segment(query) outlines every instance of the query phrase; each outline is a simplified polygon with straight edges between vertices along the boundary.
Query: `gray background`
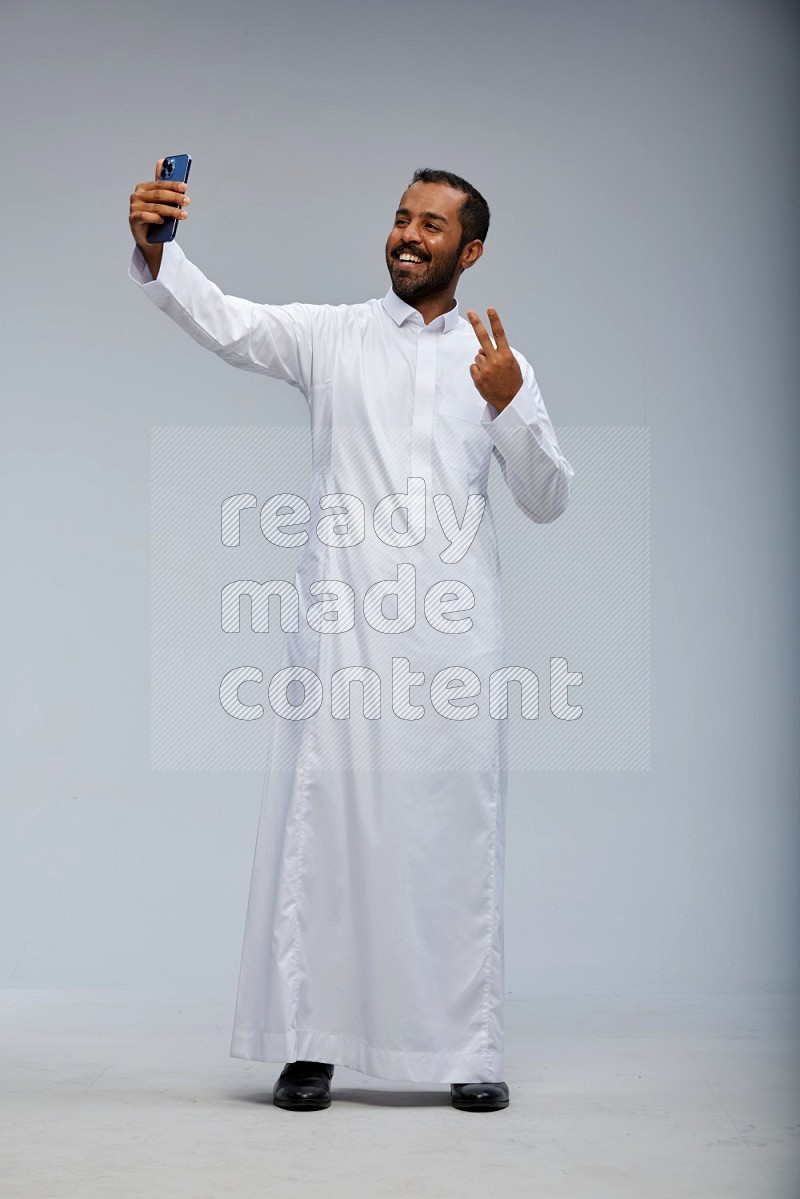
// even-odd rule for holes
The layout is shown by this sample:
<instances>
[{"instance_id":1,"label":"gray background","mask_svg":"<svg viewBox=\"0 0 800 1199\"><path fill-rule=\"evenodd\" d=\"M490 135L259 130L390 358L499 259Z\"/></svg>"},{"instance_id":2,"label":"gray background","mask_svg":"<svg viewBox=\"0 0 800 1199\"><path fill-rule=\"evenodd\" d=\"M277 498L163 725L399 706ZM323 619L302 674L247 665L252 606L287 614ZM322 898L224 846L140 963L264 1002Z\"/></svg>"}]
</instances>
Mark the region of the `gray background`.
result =
<instances>
[{"instance_id":1,"label":"gray background","mask_svg":"<svg viewBox=\"0 0 800 1199\"><path fill-rule=\"evenodd\" d=\"M459 290L461 307L497 305L512 341L533 362L554 426L648 426L651 446L652 719L650 772L532 772L513 775L509 823L507 930L509 992L782 990L797 986L797 783L794 747L797 496L797 22L793 5L734 1L477 3L186 4L5 4L0 28L4 182L3 291L4 676L1 978L11 987L194 986L234 994L260 793L258 772L150 772L149 458L151 426L305 424L305 402L287 387L231 369L201 350L144 300L128 279L127 196L164 152L193 154L192 215L179 235L186 250L224 290L260 300L354 302L387 290L383 245L397 199L416 165L446 166L484 190L494 214L484 258Z\"/></svg>"}]
</instances>

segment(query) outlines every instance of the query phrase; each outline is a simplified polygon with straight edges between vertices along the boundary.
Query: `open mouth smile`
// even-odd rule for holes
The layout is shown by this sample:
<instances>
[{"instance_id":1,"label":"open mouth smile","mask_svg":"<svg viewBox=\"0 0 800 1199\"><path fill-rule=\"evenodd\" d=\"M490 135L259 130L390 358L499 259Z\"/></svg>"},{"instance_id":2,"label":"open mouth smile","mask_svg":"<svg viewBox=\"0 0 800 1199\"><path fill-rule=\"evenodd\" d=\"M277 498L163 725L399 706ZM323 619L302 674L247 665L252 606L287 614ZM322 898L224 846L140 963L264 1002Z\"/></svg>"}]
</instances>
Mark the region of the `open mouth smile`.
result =
<instances>
[{"instance_id":1,"label":"open mouth smile","mask_svg":"<svg viewBox=\"0 0 800 1199\"><path fill-rule=\"evenodd\" d=\"M418 256L408 252L404 251L395 255L395 261L401 266L405 268L410 269L425 265L425 261Z\"/></svg>"}]
</instances>

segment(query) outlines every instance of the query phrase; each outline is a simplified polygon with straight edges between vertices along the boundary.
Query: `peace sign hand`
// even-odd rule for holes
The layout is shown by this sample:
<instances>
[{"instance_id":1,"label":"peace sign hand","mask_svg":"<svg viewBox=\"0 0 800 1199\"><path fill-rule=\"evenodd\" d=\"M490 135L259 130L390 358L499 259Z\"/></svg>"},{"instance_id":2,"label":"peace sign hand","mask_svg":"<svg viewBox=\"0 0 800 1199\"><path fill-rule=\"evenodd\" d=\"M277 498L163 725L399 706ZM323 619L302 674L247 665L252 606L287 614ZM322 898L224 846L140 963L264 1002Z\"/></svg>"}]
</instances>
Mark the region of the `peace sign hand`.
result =
<instances>
[{"instance_id":1,"label":"peace sign hand","mask_svg":"<svg viewBox=\"0 0 800 1199\"><path fill-rule=\"evenodd\" d=\"M469 310L466 315L472 325L481 347L470 370L474 384L483 398L500 412L508 405L523 385L522 371L508 343L500 318L493 307L487 310L495 342L493 343L484 325L474 310Z\"/></svg>"}]
</instances>

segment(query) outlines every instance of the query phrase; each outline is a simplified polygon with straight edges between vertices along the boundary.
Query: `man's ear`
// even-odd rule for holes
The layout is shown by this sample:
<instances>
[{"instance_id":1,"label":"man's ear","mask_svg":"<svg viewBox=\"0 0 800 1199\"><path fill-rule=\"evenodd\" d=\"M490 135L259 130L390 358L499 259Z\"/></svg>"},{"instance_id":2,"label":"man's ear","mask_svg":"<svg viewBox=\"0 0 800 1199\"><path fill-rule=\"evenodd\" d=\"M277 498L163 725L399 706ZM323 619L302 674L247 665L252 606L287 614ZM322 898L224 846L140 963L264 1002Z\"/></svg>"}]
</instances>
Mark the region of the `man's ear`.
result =
<instances>
[{"instance_id":1,"label":"man's ear","mask_svg":"<svg viewBox=\"0 0 800 1199\"><path fill-rule=\"evenodd\" d=\"M477 239L470 242L464 247L461 257L461 265L463 270L469 269L482 256L483 250L483 242Z\"/></svg>"}]
</instances>

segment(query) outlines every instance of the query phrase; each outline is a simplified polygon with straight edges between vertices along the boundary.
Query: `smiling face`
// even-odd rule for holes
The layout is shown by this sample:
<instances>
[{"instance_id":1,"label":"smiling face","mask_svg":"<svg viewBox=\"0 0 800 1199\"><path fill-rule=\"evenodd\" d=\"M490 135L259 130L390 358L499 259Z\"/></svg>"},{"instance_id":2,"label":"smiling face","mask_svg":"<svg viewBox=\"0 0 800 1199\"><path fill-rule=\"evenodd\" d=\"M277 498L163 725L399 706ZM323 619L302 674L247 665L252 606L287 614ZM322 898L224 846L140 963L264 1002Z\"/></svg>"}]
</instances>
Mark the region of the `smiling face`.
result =
<instances>
[{"instance_id":1,"label":"smiling face","mask_svg":"<svg viewBox=\"0 0 800 1199\"><path fill-rule=\"evenodd\" d=\"M395 293L408 303L416 306L419 301L438 296L453 295L460 274L482 254L482 242L474 241L460 248L462 229L458 213L465 198L463 193L445 184L417 182L408 188L401 199L386 245L386 260Z\"/></svg>"}]
</instances>

